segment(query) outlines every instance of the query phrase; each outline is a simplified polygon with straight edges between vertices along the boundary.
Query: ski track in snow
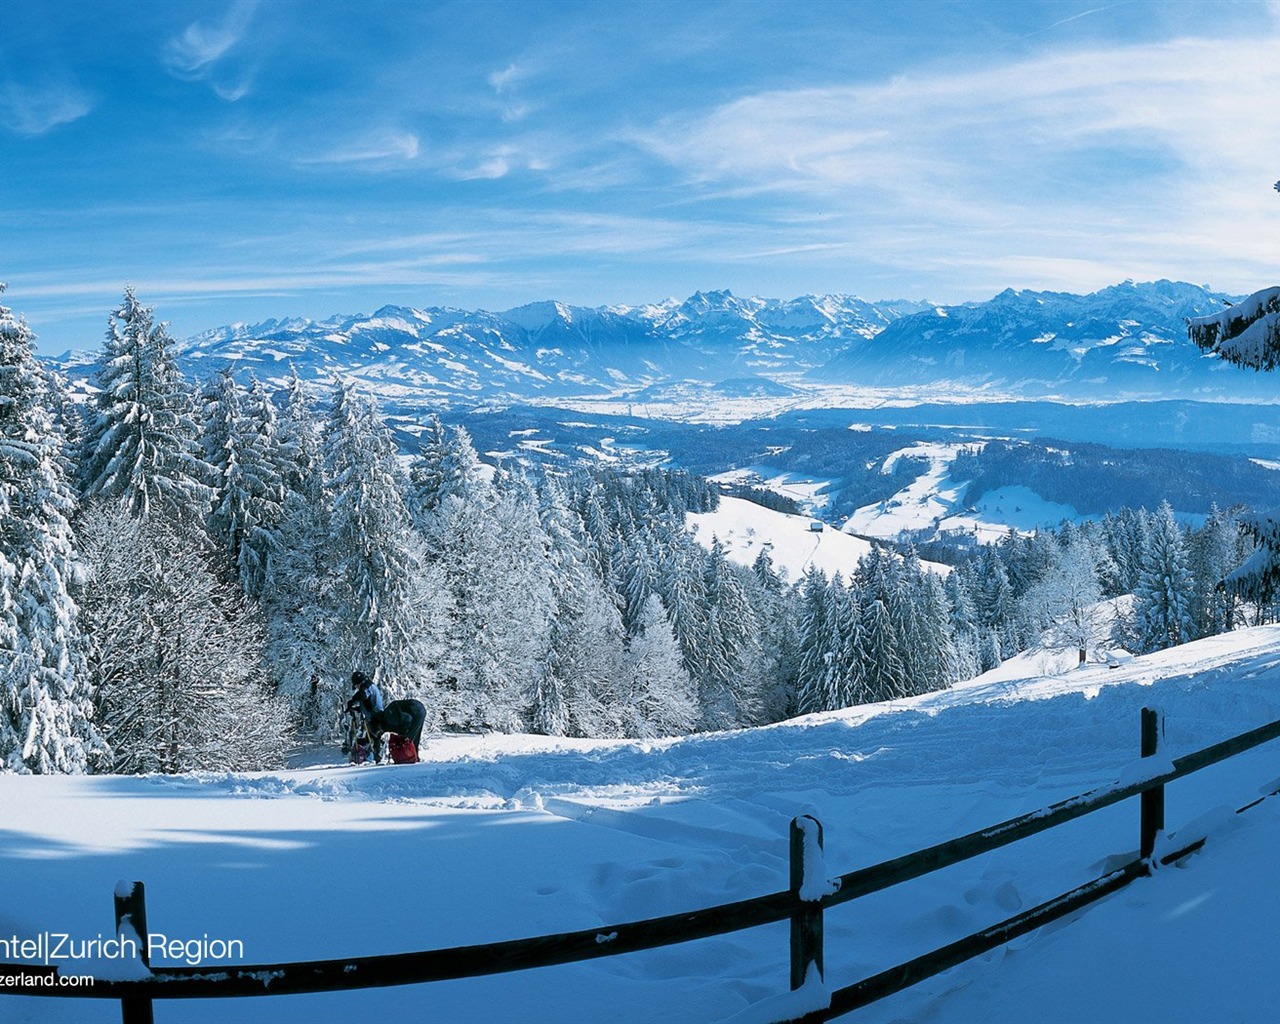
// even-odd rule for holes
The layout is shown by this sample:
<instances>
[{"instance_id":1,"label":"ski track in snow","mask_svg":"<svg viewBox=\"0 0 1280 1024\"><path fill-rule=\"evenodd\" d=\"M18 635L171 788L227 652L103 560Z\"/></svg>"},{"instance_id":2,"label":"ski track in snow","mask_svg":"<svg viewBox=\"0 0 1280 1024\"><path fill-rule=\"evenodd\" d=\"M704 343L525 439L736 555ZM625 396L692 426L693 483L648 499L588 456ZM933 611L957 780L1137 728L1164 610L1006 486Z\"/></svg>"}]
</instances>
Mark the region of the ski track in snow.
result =
<instances>
[{"instance_id":1,"label":"ski track in snow","mask_svg":"<svg viewBox=\"0 0 1280 1024\"><path fill-rule=\"evenodd\" d=\"M394 952L606 926L785 889L789 820L808 812L825 822L827 869L841 873L958 836L1119 779L1136 771L1139 708L1152 703L1168 714L1164 760L1280 717L1280 627L1261 627L1128 661L1040 676L1030 655L940 694L806 717L757 729L640 742L495 735L430 737L421 765L314 767L255 774L72 778L0 777L0 934L56 929L93 936L111 926L110 891L121 877L147 881L150 925L178 934L245 935L251 963ZM714 1021L767 1008L786 986L786 924L646 953L474 981L352 994L158 1005L157 1020L313 1020L425 1011L448 1021L555 1021L620 1020ZM1094 877L1137 846L1137 803L1127 802L1088 818L827 914L828 982L844 984L974 930ZM859 1014L867 1020L969 1020L982 993L993 1019L1027 1019L1053 975L1036 951L1072 962L1071 926L1058 924ZM1168 826L1186 830L1197 817L1228 840L1276 812L1267 803L1250 821L1226 814L1280 776L1274 748L1265 748L1171 786ZM0 999L0 1020L62 1021L69 1005L61 1000ZM78 1000L75 1019L118 1020L118 1007ZM1111 899L1161 905L1155 879ZM1185 874L1217 885L1207 852ZM1088 910L1080 926L1106 915ZM1026 963L1029 980L1009 972Z\"/></svg>"}]
</instances>

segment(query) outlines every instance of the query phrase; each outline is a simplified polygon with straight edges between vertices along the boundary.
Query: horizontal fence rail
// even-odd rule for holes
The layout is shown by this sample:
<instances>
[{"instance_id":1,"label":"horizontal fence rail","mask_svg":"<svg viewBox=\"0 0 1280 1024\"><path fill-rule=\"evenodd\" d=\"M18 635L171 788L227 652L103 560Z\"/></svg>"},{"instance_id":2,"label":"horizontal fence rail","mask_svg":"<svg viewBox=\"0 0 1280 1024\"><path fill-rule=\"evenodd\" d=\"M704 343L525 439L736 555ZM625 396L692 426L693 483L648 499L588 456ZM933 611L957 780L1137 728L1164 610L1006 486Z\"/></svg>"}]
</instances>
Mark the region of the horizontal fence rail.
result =
<instances>
[{"instance_id":1,"label":"horizontal fence rail","mask_svg":"<svg viewBox=\"0 0 1280 1024\"><path fill-rule=\"evenodd\" d=\"M1156 712L1143 708L1141 754L1155 766L1135 780L1101 787L978 831L831 878L824 873L822 824L808 815L792 820L789 889L684 913L552 935L417 952L315 961L217 967L153 967L140 978L98 980L90 987L34 987L20 983L19 974L56 974L56 969L0 963L0 995L120 999L125 1024L150 1024L153 1000L303 994L452 980L584 961L702 939L787 920L791 922L791 986L794 990L823 975L823 913L827 909L953 865L1137 796L1142 796L1140 857L1107 874L993 926L832 993L828 1005L803 1017L804 1022L827 1020L894 993L1085 906L1150 873L1154 863L1169 864L1204 845L1203 838L1155 858L1156 839L1164 824L1164 785L1280 737L1279 720L1173 760L1163 772L1155 759L1163 729ZM144 890L140 882L117 888L117 933L146 937Z\"/></svg>"},{"instance_id":2,"label":"horizontal fence rail","mask_svg":"<svg viewBox=\"0 0 1280 1024\"><path fill-rule=\"evenodd\" d=\"M797 903L790 890L686 913L559 934L419 952L288 963L215 967L155 967L148 978L99 981L91 990L54 988L39 995L120 999L132 993L145 993L151 998L211 998L298 994L402 985L461 979L589 960L715 936L789 919Z\"/></svg>"},{"instance_id":3,"label":"horizontal fence rail","mask_svg":"<svg viewBox=\"0 0 1280 1024\"><path fill-rule=\"evenodd\" d=\"M1280 737L1280 720L1174 760L1170 770L1130 783L1102 787L961 837L949 840L931 847L838 876L839 890L824 901L826 906L833 906L933 872L1055 827L1146 792L1161 789L1168 783Z\"/></svg>"}]
</instances>

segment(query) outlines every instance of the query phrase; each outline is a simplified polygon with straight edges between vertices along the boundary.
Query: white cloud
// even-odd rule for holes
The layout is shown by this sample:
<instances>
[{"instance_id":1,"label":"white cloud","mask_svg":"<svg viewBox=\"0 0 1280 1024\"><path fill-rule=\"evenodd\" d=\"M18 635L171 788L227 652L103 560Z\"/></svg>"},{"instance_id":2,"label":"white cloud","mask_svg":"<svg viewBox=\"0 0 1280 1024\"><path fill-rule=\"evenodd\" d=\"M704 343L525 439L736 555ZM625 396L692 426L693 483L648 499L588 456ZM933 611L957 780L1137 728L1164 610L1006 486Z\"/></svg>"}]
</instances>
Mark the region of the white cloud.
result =
<instances>
[{"instance_id":1,"label":"white cloud","mask_svg":"<svg viewBox=\"0 0 1280 1024\"><path fill-rule=\"evenodd\" d=\"M528 66L512 63L502 70L493 72L487 78L488 83L500 101L501 117L504 122L510 123L522 120L534 110L533 105L522 99L517 92L518 86L530 77L530 70Z\"/></svg>"},{"instance_id":2,"label":"white cloud","mask_svg":"<svg viewBox=\"0 0 1280 1024\"><path fill-rule=\"evenodd\" d=\"M383 133L361 137L317 155L300 158L298 162L304 164L390 164L414 161L419 157L420 145L418 136L412 132L391 131Z\"/></svg>"},{"instance_id":3,"label":"white cloud","mask_svg":"<svg viewBox=\"0 0 1280 1024\"><path fill-rule=\"evenodd\" d=\"M0 125L20 135L35 136L43 134L61 125L73 122L88 114L94 105L89 96L76 87L65 84L55 84L40 86L23 85L10 81L0 85Z\"/></svg>"},{"instance_id":4,"label":"white cloud","mask_svg":"<svg viewBox=\"0 0 1280 1024\"><path fill-rule=\"evenodd\" d=\"M1275 37L1260 33L1251 39L1177 41L1044 56L963 73L908 74L878 83L763 92L697 114L673 117L634 140L681 172L688 195L747 203L761 218L815 209L838 215L835 223L811 231L780 226L779 249L853 240L868 258L899 267L932 268L971 280L983 265L1005 274L1022 266L1024 280L1052 286L1062 272L1079 284L1084 266L1120 278L1141 275L1141 267L1172 274L1215 265L1232 274L1250 273L1280 231L1280 207L1266 191L1277 175L1280 123L1273 112L1280 85Z\"/></svg>"},{"instance_id":5,"label":"white cloud","mask_svg":"<svg viewBox=\"0 0 1280 1024\"><path fill-rule=\"evenodd\" d=\"M673 119L638 141L702 182L753 182L757 187L829 191L866 184L900 194L918 187L981 186L983 180L1008 178L1008 169L1035 166L1048 171L1056 160L1091 147L1155 148L1176 161L1236 168L1266 159L1280 137L1280 122L1269 115L1280 86L1280 70L1272 39L1229 43L1190 41L1041 58L990 70L946 76L905 76L880 84L771 92L745 97L696 118Z\"/></svg>"},{"instance_id":6,"label":"white cloud","mask_svg":"<svg viewBox=\"0 0 1280 1024\"><path fill-rule=\"evenodd\" d=\"M234 0L220 23L193 22L179 35L169 40L162 53L162 58L169 71L179 78L191 81L209 79L216 73L218 64L238 47L246 36L257 6L257 0ZM219 96L230 101L238 100L249 92L252 77L245 75L236 84L230 85L215 82L213 86Z\"/></svg>"}]
</instances>

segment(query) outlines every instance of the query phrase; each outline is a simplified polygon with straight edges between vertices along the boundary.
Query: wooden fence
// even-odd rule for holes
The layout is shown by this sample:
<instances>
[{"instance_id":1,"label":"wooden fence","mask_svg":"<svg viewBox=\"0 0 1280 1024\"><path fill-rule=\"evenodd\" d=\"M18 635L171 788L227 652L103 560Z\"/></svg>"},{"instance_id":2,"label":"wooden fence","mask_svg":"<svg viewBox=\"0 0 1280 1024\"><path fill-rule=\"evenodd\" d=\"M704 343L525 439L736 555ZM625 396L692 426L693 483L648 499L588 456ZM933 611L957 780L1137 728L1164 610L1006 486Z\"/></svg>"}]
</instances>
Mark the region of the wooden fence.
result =
<instances>
[{"instance_id":1,"label":"wooden fence","mask_svg":"<svg viewBox=\"0 0 1280 1024\"><path fill-rule=\"evenodd\" d=\"M1134 860L1062 895L934 951L821 997L824 1004L801 1018L805 1023L827 1020L897 992L1101 898L1150 873L1155 863L1169 864L1202 847L1203 837L1179 849L1156 851L1164 823L1164 786L1178 779L1280 737L1279 720L1163 764L1156 761L1135 780L1102 787L959 838L831 878L822 867L822 825L807 815L791 822L789 888L771 894L684 913L561 934L437 950L320 961L216 967L156 967L140 979L98 980L90 987L57 987L55 968L0 963L0 994L119 999L125 1024L150 1024L153 1000L283 995L427 983L577 962L692 941L789 919L791 989L824 978L823 921L828 909L999 848L1140 795L1139 852ZM142 882L117 886L115 905L117 935L146 937L145 891ZM1154 710L1142 709L1140 755L1151 760L1158 753L1164 725ZM12 976L22 974L51 977L51 987L33 987Z\"/></svg>"}]
</instances>

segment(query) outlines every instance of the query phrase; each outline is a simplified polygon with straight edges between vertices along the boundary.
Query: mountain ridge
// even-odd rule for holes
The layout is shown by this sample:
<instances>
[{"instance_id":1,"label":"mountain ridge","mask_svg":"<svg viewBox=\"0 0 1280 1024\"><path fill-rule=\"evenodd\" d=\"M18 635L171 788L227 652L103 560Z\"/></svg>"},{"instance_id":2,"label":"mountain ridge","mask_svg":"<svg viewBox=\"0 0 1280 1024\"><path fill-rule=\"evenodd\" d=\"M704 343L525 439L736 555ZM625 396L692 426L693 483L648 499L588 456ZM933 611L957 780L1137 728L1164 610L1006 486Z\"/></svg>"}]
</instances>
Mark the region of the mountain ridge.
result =
<instances>
[{"instance_id":1,"label":"mountain ridge","mask_svg":"<svg viewBox=\"0 0 1280 1024\"><path fill-rule=\"evenodd\" d=\"M603 402L689 403L691 397L760 396L796 403L863 391L873 400L918 400L940 384L952 395L984 400L1112 401L1169 399L1224 400L1273 399L1271 380L1233 370L1187 341L1185 319L1221 309L1232 297L1192 284L1164 280L1137 284L1129 280L1088 294L1007 289L987 300L950 305L903 299L870 302L852 294L807 294L788 299L737 296L727 289L698 291L684 300L668 299L649 304L583 307L548 298L497 312L446 306L381 306L372 314L336 314L320 321L292 316L216 327L181 341L177 352L185 371L200 379L228 366L280 384L295 370L306 381L351 377L397 409L473 407L484 404Z\"/></svg>"}]
</instances>

